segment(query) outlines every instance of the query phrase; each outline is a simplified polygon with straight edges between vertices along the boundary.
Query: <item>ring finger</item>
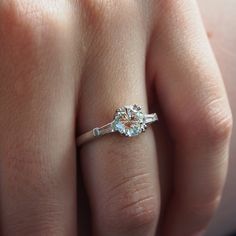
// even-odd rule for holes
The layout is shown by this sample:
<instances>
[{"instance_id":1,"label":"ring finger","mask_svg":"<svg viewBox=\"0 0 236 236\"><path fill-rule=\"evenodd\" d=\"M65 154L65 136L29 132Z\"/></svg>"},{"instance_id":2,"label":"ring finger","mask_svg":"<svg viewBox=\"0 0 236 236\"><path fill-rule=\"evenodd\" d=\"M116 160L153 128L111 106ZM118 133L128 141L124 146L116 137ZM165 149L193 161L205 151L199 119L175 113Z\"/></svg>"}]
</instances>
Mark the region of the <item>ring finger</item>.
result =
<instances>
[{"instance_id":1,"label":"ring finger","mask_svg":"<svg viewBox=\"0 0 236 236\"><path fill-rule=\"evenodd\" d=\"M80 150L80 159L82 163L83 172L92 210L94 231L96 235L143 235L154 235L159 213L159 186L157 174L156 152L153 131L149 128L146 133L134 138L125 138L116 134L108 135L82 146ZM97 126L101 126L111 121L115 109L128 104L140 104L147 111L147 103L145 85L145 51L146 45L144 28L137 8L129 3L122 3L122 11L112 10L113 19L109 21L109 25L105 23L106 18L112 13L104 8L103 14L96 20L100 22L99 31L100 36L96 40L95 46L89 49L94 52L89 58L83 74L79 114L79 132L83 133ZM132 16L133 21L128 21L127 16ZM99 61L94 57L99 54ZM125 13L119 16L123 10Z\"/></svg>"}]
</instances>

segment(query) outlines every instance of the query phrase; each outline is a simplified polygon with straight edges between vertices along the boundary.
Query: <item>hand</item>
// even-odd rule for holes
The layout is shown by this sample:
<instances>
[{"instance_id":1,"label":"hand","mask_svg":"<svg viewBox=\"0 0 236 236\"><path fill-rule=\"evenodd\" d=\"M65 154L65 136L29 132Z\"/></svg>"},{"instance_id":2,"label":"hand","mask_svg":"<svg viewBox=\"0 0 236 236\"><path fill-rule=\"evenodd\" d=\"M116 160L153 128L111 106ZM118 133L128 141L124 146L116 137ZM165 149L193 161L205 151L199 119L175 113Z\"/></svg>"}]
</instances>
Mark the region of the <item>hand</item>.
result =
<instances>
[{"instance_id":1,"label":"hand","mask_svg":"<svg viewBox=\"0 0 236 236\"><path fill-rule=\"evenodd\" d=\"M91 0L70 1L66 0L52 1L3 0L0 4L0 81L0 130L1 230L3 235L76 235L79 231L77 226L76 159L81 163L83 177L91 209L93 231L95 235L142 235L154 235L159 221L162 235L188 236L203 232L219 203L227 169L229 140L232 127L232 118L220 72L208 42L196 5L194 0L162 1L99 1ZM77 157L75 138L82 133L111 121L114 110L122 105L134 103L142 105L145 110L158 111L161 122L138 137L127 139L118 135L109 135L81 147ZM164 215L159 213L162 205Z\"/></svg>"}]
</instances>

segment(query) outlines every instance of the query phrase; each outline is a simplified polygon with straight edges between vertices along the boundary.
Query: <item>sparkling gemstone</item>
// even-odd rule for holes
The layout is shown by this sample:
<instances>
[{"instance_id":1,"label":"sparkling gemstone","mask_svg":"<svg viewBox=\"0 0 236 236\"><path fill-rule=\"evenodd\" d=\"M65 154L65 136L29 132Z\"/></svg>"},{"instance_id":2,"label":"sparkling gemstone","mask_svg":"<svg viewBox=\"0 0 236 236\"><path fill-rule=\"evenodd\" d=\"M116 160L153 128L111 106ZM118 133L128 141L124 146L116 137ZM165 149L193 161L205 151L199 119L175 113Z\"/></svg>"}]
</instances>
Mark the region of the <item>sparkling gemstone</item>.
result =
<instances>
[{"instance_id":1,"label":"sparkling gemstone","mask_svg":"<svg viewBox=\"0 0 236 236\"><path fill-rule=\"evenodd\" d=\"M113 125L113 129L128 137L131 137L136 136L145 130L145 117L139 106L135 105L130 105L132 106L125 106L118 109L117 110L114 117Z\"/></svg>"}]
</instances>

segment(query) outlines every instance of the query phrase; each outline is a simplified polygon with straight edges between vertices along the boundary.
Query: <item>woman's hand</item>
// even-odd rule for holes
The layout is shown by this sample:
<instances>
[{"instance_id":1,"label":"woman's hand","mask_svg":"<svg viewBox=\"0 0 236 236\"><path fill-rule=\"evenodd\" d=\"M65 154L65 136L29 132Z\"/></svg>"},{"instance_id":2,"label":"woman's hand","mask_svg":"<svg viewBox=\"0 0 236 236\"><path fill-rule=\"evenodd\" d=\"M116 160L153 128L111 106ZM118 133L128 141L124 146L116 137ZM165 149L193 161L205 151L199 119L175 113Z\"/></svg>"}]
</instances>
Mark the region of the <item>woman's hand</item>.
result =
<instances>
[{"instance_id":1,"label":"woman's hand","mask_svg":"<svg viewBox=\"0 0 236 236\"><path fill-rule=\"evenodd\" d=\"M232 0L227 1L221 0L199 0L200 6L200 10L202 14L207 31L217 59L222 72L224 81L227 89L233 116L234 118L236 115L236 82L235 78L236 70L236 29L236 17L235 13L236 5L236 1ZM236 207L235 203L236 195L236 190L235 186L236 174L235 170L236 162L236 130L234 125L231 144L230 153L229 171L228 169L226 188L224 190L223 198L221 202L221 207L218 209L207 235L219 236L226 235L230 235L236 231L235 216L236 218Z\"/></svg>"},{"instance_id":2,"label":"woman's hand","mask_svg":"<svg viewBox=\"0 0 236 236\"><path fill-rule=\"evenodd\" d=\"M194 0L175 0L138 1L60 0L56 1L2 0L0 4L0 129L0 172L1 230L3 235L75 235L81 231L77 224L77 208L76 179L76 156L81 163L83 177L90 205L93 231L94 235L142 235L154 235L159 222L162 235L191 236L204 231L219 203L227 169L229 140L232 127L232 118L220 72L213 55ZM160 121L153 130L149 128L146 133L134 138L127 139L118 135L109 135L81 147L77 156L75 139L77 135L111 121L114 109L121 106L134 103L140 104L147 110L154 111L158 110ZM83 216L79 210L78 214L79 222ZM78 197L82 191L78 188Z\"/></svg>"}]
</instances>

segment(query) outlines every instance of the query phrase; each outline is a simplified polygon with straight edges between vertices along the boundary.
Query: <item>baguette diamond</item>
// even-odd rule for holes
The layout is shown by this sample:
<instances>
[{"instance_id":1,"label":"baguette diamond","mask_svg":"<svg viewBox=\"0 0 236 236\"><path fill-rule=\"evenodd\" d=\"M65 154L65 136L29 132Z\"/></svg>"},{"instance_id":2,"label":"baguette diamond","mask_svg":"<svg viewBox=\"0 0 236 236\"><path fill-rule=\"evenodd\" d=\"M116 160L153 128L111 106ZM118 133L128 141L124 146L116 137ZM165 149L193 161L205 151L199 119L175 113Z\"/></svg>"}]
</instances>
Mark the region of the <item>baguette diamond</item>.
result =
<instances>
[{"instance_id":1,"label":"baguette diamond","mask_svg":"<svg viewBox=\"0 0 236 236\"><path fill-rule=\"evenodd\" d=\"M116 110L113 121L104 125L100 127L97 127L83 134L78 137L77 142L79 146L94 139L94 138L109 134L116 132L117 132L121 134L126 137L133 137L137 136L141 133L144 132L148 125L152 124L154 122L158 121L158 118L156 113L146 114L144 114L140 106L136 105L130 105L121 107Z\"/></svg>"}]
</instances>

